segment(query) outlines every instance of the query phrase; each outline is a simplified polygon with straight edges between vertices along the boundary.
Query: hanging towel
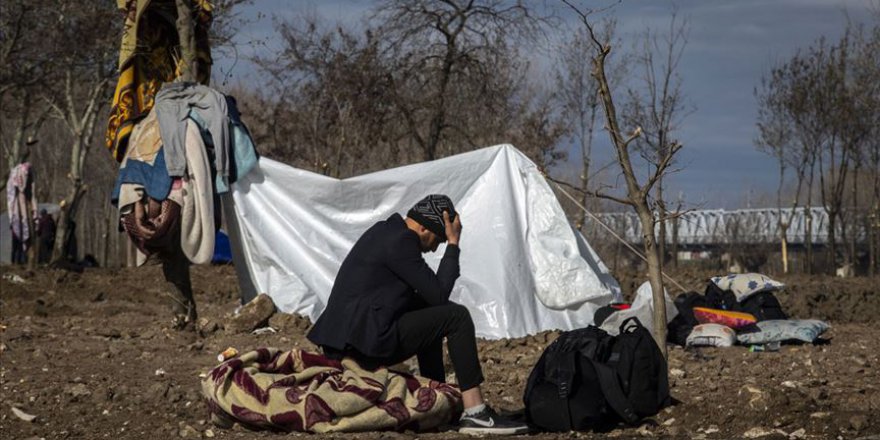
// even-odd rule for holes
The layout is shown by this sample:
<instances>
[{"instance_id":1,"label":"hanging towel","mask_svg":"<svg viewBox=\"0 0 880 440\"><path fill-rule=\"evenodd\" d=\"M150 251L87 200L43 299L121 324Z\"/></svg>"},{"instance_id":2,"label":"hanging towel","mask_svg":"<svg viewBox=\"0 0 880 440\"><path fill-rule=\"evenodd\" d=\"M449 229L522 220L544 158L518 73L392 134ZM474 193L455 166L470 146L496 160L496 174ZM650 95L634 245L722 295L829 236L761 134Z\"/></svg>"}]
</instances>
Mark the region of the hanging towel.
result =
<instances>
[{"instance_id":1,"label":"hanging towel","mask_svg":"<svg viewBox=\"0 0 880 440\"><path fill-rule=\"evenodd\" d=\"M210 262L213 255L216 229L215 224L213 192L210 166L204 144L196 124L191 121L186 121L185 147L186 159L186 175L184 181L183 195L184 199L181 216L181 245L185 254L193 264L206 264Z\"/></svg>"}]
</instances>

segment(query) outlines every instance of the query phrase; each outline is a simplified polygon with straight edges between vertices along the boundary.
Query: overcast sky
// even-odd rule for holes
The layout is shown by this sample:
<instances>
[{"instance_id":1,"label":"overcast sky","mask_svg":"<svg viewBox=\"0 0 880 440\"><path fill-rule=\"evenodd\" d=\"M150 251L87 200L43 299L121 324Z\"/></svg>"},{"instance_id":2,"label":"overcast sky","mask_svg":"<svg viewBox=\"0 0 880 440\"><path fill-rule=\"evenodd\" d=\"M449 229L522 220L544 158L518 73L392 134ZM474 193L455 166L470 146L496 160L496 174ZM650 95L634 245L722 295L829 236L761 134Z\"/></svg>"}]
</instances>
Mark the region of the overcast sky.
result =
<instances>
[{"instance_id":1,"label":"overcast sky","mask_svg":"<svg viewBox=\"0 0 880 440\"><path fill-rule=\"evenodd\" d=\"M668 177L668 193L672 198L680 194L690 207L717 208L755 207L773 202L778 176L775 162L755 148L756 101L752 92L772 66L789 58L800 48L806 48L821 36L836 40L844 30L848 15L855 21L868 19L869 0L682 0L674 2L666 0L624 0L610 12L618 19L618 35L626 45L647 27L659 30L667 30L673 4L677 5L680 17L688 20L690 31L680 68L686 98L695 111L683 121L678 137L684 145L678 159L679 172ZM270 54L278 50L278 39L272 24L271 15L290 17L305 13L315 13L330 20L356 26L365 16L371 3L366 1L342 0L308 1L257 0L242 13L251 21L238 35L240 44L255 41L261 44L241 44L237 60L231 56L216 56L215 77L226 75L226 81L253 80L252 67L241 58L254 52ZM606 134L601 133L595 146L596 160L607 161L611 153ZM548 64L546 56L535 63Z\"/></svg>"}]
</instances>

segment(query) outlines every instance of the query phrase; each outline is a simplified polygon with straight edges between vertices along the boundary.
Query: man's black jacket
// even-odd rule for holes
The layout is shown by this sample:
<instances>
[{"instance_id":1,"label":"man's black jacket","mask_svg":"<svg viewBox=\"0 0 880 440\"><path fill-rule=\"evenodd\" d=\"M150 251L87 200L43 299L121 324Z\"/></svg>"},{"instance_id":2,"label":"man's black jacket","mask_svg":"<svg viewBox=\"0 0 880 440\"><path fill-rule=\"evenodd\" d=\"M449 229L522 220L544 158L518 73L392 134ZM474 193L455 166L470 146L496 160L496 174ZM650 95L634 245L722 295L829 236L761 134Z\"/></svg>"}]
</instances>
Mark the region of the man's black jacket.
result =
<instances>
[{"instance_id":1,"label":"man's black jacket","mask_svg":"<svg viewBox=\"0 0 880 440\"><path fill-rule=\"evenodd\" d=\"M327 306L308 335L308 339L318 345L340 350L354 349L365 355L380 358L391 356L395 351L398 338L396 322L403 313L422 307L446 304L455 281L459 275L459 247L448 244L436 275L422 257L418 235L407 227L403 218L397 213L386 220L379 222L366 231L356 243L342 264L335 280Z\"/></svg>"}]
</instances>

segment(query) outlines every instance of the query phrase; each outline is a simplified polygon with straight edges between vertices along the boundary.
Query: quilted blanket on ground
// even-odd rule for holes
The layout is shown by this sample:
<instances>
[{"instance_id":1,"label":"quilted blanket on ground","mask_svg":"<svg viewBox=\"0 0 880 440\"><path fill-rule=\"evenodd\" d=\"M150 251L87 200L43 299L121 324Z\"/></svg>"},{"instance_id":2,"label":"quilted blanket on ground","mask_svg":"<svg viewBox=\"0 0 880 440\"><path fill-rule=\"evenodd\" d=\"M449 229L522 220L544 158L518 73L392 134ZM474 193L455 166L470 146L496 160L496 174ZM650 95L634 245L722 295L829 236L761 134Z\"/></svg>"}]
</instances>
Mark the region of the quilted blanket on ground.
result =
<instances>
[{"instance_id":1,"label":"quilted blanket on ground","mask_svg":"<svg viewBox=\"0 0 880 440\"><path fill-rule=\"evenodd\" d=\"M422 431L434 429L457 417L461 410L461 394L455 386L383 368L373 371L364 369L351 359L337 361L297 349L286 351L274 348L262 348L226 361L211 370L202 381L202 389L209 409L214 416L226 421L235 421L252 428L292 432L355 432L381 430Z\"/></svg>"}]
</instances>

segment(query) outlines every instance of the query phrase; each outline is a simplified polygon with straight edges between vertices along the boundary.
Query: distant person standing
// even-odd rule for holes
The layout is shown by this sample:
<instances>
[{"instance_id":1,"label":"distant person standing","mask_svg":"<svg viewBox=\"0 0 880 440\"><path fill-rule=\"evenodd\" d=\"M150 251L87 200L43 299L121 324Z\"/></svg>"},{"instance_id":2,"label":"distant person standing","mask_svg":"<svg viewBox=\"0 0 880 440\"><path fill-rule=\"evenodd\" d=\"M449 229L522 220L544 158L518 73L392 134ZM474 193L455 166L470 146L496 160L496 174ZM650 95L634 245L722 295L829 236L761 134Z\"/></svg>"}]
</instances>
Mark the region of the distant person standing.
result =
<instances>
[{"instance_id":1,"label":"distant person standing","mask_svg":"<svg viewBox=\"0 0 880 440\"><path fill-rule=\"evenodd\" d=\"M48 263L51 257L54 247L56 228L56 224L52 215L48 213L46 209L41 209L37 221L36 228L38 236L38 259L39 263Z\"/></svg>"},{"instance_id":2,"label":"distant person standing","mask_svg":"<svg viewBox=\"0 0 880 440\"><path fill-rule=\"evenodd\" d=\"M36 216L37 203L34 194L34 177L30 162L23 162L12 169L7 182L7 204L12 240L12 248L11 263L16 264L25 264L27 260L28 241L31 227L30 218Z\"/></svg>"}]
</instances>

